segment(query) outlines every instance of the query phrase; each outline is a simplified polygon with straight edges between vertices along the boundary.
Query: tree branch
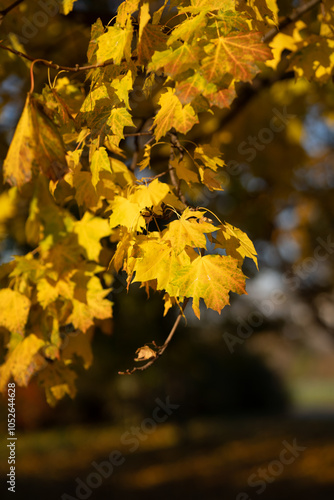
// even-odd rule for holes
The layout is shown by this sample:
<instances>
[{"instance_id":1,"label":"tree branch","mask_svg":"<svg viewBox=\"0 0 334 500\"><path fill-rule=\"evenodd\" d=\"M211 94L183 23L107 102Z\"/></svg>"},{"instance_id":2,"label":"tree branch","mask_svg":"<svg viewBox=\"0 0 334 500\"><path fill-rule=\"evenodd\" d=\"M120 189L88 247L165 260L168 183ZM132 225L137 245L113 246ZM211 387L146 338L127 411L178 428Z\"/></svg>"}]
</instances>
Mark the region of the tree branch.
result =
<instances>
[{"instance_id":1,"label":"tree branch","mask_svg":"<svg viewBox=\"0 0 334 500\"><path fill-rule=\"evenodd\" d=\"M30 56L0 43L0 48L8 51L18 56L26 59L32 62L37 62L42 64L47 67L70 72L75 72L86 71L103 67L106 67L113 64L113 60L105 61L105 62L92 65L81 66L78 64L74 67L69 67L56 64L51 61L49 61L42 59L37 59Z\"/></svg>"},{"instance_id":2,"label":"tree branch","mask_svg":"<svg viewBox=\"0 0 334 500\"><path fill-rule=\"evenodd\" d=\"M289 25L293 23L314 7L319 4L320 4L322 0L309 0L311 1L297 8L289 15L284 18L279 22L278 26L273 28L265 34L263 38L262 37L263 42L267 43L271 41L277 34Z\"/></svg>"},{"instance_id":3,"label":"tree branch","mask_svg":"<svg viewBox=\"0 0 334 500\"><path fill-rule=\"evenodd\" d=\"M189 298L185 298L182 307L181 305L181 310L175 321L171 330L166 340L162 346L158 347L154 357L147 362L143 365L139 367L135 367L131 370L129 369L124 372L118 372L118 374L123 375L130 375L137 371L143 371L150 367L164 352L168 346L173 337L178 326L180 321L184 314L183 314L188 302L189 302Z\"/></svg>"},{"instance_id":4,"label":"tree branch","mask_svg":"<svg viewBox=\"0 0 334 500\"><path fill-rule=\"evenodd\" d=\"M20 4L23 3L24 0L17 0L14 2L6 8L0 11L0 24L2 20L12 9L13 9Z\"/></svg>"}]
</instances>

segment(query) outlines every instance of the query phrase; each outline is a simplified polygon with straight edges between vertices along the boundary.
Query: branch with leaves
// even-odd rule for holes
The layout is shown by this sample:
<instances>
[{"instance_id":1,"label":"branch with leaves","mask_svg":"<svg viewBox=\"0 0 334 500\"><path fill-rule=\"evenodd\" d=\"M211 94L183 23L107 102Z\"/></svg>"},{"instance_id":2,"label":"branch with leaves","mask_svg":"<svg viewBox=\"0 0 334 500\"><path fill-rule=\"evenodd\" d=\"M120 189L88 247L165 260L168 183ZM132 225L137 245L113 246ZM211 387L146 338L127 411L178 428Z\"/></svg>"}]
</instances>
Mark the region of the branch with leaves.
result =
<instances>
[{"instance_id":1,"label":"branch with leaves","mask_svg":"<svg viewBox=\"0 0 334 500\"><path fill-rule=\"evenodd\" d=\"M112 320L113 277L122 270L127 275L126 288L137 281L148 292L161 293L165 314L182 303L182 308L163 346L152 345L139 350L137 360L148 362L125 373L146 369L162 355L172 339L188 301L199 320L203 305L219 313L230 303L230 292L246 294L246 278L242 268L245 257L257 264L257 253L249 237L241 230L220 219L208 209L192 207L188 194L204 188L217 196L222 190L220 175L225 166L222 151L213 144L204 142L194 131L209 114L220 115L220 110L226 110L225 123L247 104L247 98L236 100L237 89L253 86L254 93L280 79L293 75L323 81L331 79L334 62L330 56L327 64L311 72L303 57L304 51L330 49L333 43L328 12L332 4L324 0L324 10L318 13L319 33L307 32L300 18L319 2L311 1L280 22L276 3L257 0L251 2L181 0L177 5L178 17L167 1L155 12L148 1L121 2L114 24L104 26L100 19L92 26L86 65L71 67L32 57L2 43L0 48L31 61L31 88L3 166L3 174L12 204L19 203L23 192L29 204L25 239L33 250L1 267L1 300L0 325L8 336L6 360L0 368L0 390L12 379L25 386L34 374L46 391L48 401L53 405L66 394L75 395L75 363L78 355L87 369L91 363L91 337L97 322ZM39 93L34 91L33 68L36 63L57 70L56 78ZM85 72L85 84L65 76L63 72L76 73ZM69 327L77 332L77 337L68 339L64 333ZM278 30L287 29L284 38Z\"/></svg>"}]
</instances>

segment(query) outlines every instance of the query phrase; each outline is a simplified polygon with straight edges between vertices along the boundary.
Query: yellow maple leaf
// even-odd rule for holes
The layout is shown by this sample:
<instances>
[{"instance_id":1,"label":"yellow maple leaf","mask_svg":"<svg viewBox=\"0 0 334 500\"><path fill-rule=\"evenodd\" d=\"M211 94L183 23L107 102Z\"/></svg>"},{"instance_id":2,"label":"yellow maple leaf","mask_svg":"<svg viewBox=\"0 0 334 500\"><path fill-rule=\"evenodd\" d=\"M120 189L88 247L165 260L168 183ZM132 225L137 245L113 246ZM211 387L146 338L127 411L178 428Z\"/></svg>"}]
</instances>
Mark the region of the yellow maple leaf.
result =
<instances>
[{"instance_id":1,"label":"yellow maple leaf","mask_svg":"<svg viewBox=\"0 0 334 500\"><path fill-rule=\"evenodd\" d=\"M200 255L187 266L180 269L172 284L177 287L179 297L192 297L193 301L192 305L196 316L200 319L199 299L204 299L206 306L220 313L223 308L229 304L229 292L231 291L240 294L246 293L245 284L245 277L238 265L238 261L230 256L212 255L206 255L202 257Z\"/></svg>"},{"instance_id":2,"label":"yellow maple leaf","mask_svg":"<svg viewBox=\"0 0 334 500\"><path fill-rule=\"evenodd\" d=\"M169 186L165 183L160 182L158 179L155 179L147 185L143 185L137 186L133 194L129 196L130 201L138 204L140 210L144 210L146 208L151 208L156 213L161 212L161 203L164 202L167 196L170 191Z\"/></svg>"},{"instance_id":3,"label":"yellow maple leaf","mask_svg":"<svg viewBox=\"0 0 334 500\"><path fill-rule=\"evenodd\" d=\"M117 25L107 27L107 32L102 35L97 39L98 47L96 54L97 62L101 63L108 60L113 59L115 65L119 65L124 57L128 60L130 60L131 54L131 43L133 32L132 24L129 16L124 27Z\"/></svg>"},{"instance_id":4,"label":"yellow maple leaf","mask_svg":"<svg viewBox=\"0 0 334 500\"><path fill-rule=\"evenodd\" d=\"M163 235L162 237L164 241L170 241L174 251L178 254L187 246L202 248L206 248L206 239L205 234L214 232L218 228L212 224L201 220L204 216L204 212L194 211L186 208L179 219L169 223L167 228L163 231Z\"/></svg>"},{"instance_id":5,"label":"yellow maple leaf","mask_svg":"<svg viewBox=\"0 0 334 500\"><path fill-rule=\"evenodd\" d=\"M8 288L0 290L0 302L1 306L0 311L0 325L6 328L13 333L16 332L22 334L28 318L30 307L30 302L29 298L14 290Z\"/></svg>"},{"instance_id":6,"label":"yellow maple leaf","mask_svg":"<svg viewBox=\"0 0 334 500\"><path fill-rule=\"evenodd\" d=\"M94 216L88 212L85 212L83 218L75 223L74 228L74 233L77 234L79 244L84 250L88 259L98 261L100 252L102 248L100 241L103 237L109 236L111 233L110 227L107 220Z\"/></svg>"},{"instance_id":7,"label":"yellow maple leaf","mask_svg":"<svg viewBox=\"0 0 334 500\"><path fill-rule=\"evenodd\" d=\"M61 12L66 15L70 13L73 9L73 5L76 0L61 0Z\"/></svg>"},{"instance_id":8,"label":"yellow maple leaf","mask_svg":"<svg viewBox=\"0 0 334 500\"><path fill-rule=\"evenodd\" d=\"M212 240L216 243L216 247L224 248L228 254L235 258L239 260L241 265L245 257L247 257L253 260L258 270L257 253L253 244L248 235L238 228L233 226L228 223L224 223L224 224L220 226L216 237Z\"/></svg>"},{"instance_id":9,"label":"yellow maple leaf","mask_svg":"<svg viewBox=\"0 0 334 500\"><path fill-rule=\"evenodd\" d=\"M178 131L185 134L192 128L195 123L198 123L198 118L194 110L190 104L187 104L183 107L179 99L175 94L175 89L168 88L166 93L162 94L159 100L159 104L161 107L154 120L155 132L156 140L158 140L167 133L170 129L174 128Z\"/></svg>"},{"instance_id":10,"label":"yellow maple leaf","mask_svg":"<svg viewBox=\"0 0 334 500\"><path fill-rule=\"evenodd\" d=\"M44 309L58 298L59 293L57 288L54 283L50 282L50 280L46 278L43 278L37 281L37 299L38 301Z\"/></svg>"},{"instance_id":11,"label":"yellow maple leaf","mask_svg":"<svg viewBox=\"0 0 334 500\"><path fill-rule=\"evenodd\" d=\"M73 301L72 299L73 310L68 320L70 322L72 322L75 328L85 332L94 324L94 318L101 319L106 319L112 317L112 303L104 297L111 291L108 289L103 289L100 280L95 276L91 276L87 283L87 276L81 273L76 273L72 279L76 284Z\"/></svg>"},{"instance_id":12,"label":"yellow maple leaf","mask_svg":"<svg viewBox=\"0 0 334 500\"><path fill-rule=\"evenodd\" d=\"M90 168L92 175L92 183L95 188L100 179L100 172L104 171L111 172L110 161L105 147L100 147L93 154L91 163Z\"/></svg>"},{"instance_id":13,"label":"yellow maple leaf","mask_svg":"<svg viewBox=\"0 0 334 500\"><path fill-rule=\"evenodd\" d=\"M146 227L145 219L141 214L141 210L138 203L130 201L129 199L121 196L115 196L114 200L111 201L110 206L113 212L109 219L109 223L111 228L115 228L119 225L124 226L130 230L139 231Z\"/></svg>"},{"instance_id":14,"label":"yellow maple leaf","mask_svg":"<svg viewBox=\"0 0 334 500\"><path fill-rule=\"evenodd\" d=\"M138 39L140 43L142 37L143 31L145 27L149 21L151 16L150 17L149 8L150 8L149 3L145 3L141 5L140 12L139 31Z\"/></svg>"},{"instance_id":15,"label":"yellow maple leaf","mask_svg":"<svg viewBox=\"0 0 334 500\"><path fill-rule=\"evenodd\" d=\"M0 368L0 390L2 391L6 388L7 384L11 377L13 377L16 383L21 386L27 386L29 381L33 374L46 364L45 358L38 353L41 347L44 346L45 342L33 334L31 334L23 339L9 354L4 364Z\"/></svg>"},{"instance_id":16,"label":"yellow maple leaf","mask_svg":"<svg viewBox=\"0 0 334 500\"><path fill-rule=\"evenodd\" d=\"M114 79L111 83L111 85L115 91L116 94L120 100L120 101L124 102L125 105L128 110L129 108L129 92L132 90L133 86L133 80L132 71L130 70L129 69L126 75L119 78Z\"/></svg>"}]
</instances>

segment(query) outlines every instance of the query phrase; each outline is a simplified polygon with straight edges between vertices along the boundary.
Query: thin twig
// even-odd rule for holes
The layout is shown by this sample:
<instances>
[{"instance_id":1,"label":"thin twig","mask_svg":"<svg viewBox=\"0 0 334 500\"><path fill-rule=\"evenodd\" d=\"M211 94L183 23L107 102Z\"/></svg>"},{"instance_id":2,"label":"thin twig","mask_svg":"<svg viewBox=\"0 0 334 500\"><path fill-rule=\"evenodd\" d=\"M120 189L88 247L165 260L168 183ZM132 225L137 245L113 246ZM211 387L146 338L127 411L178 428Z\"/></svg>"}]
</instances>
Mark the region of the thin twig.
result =
<instances>
[{"instance_id":1,"label":"thin twig","mask_svg":"<svg viewBox=\"0 0 334 500\"><path fill-rule=\"evenodd\" d=\"M125 134L124 135L125 138L129 137L144 136L148 135L152 135L152 132L146 131L145 132L141 132Z\"/></svg>"},{"instance_id":2,"label":"thin twig","mask_svg":"<svg viewBox=\"0 0 334 500\"><path fill-rule=\"evenodd\" d=\"M320 4L322 0L311 0L311 1L297 8L289 15L285 17L279 22L278 26L273 28L265 34L261 41L267 43L273 39L277 34L289 25L293 23L314 7L319 4Z\"/></svg>"},{"instance_id":3,"label":"thin twig","mask_svg":"<svg viewBox=\"0 0 334 500\"><path fill-rule=\"evenodd\" d=\"M47 67L70 72L75 72L86 71L103 67L106 67L113 64L113 60L109 60L102 63L98 63L93 65L89 65L81 66L78 64L74 67L63 66L56 64L51 61L48 61L44 59L38 59L39 64L40 63ZM28 55L0 43L0 48L8 51L18 56L26 59L33 62L37 60L31 56Z\"/></svg>"},{"instance_id":4,"label":"thin twig","mask_svg":"<svg viewBox=\"0 0 334 500\"><path fill-rule=\"evenodd\" d=\"M23 3L24 0L17 0L14 2L6 8L0 11L0 21L13 9L20 4Z\"/></svg>"},{"instance_id":5,"label":"thin twig","mask_svg":"<svg viewBox=\"0 0 334 500\"><path fill-rule=\"evenodd\" d=\"M158 348L158 349L155 353L155 357L154 357L146 363L139 367L135 367L131 370L129 369L124 372L117 372L121 375L130 375L137 371L143 371L150 367L164 352L168 346L173 337L178 326L180 321L184 314L183 314L188 302L189 302L189 298L185 298L182 307L181 305L181 310L175 321L171 330L164 344Z\"/></svg>"}]
</instances>

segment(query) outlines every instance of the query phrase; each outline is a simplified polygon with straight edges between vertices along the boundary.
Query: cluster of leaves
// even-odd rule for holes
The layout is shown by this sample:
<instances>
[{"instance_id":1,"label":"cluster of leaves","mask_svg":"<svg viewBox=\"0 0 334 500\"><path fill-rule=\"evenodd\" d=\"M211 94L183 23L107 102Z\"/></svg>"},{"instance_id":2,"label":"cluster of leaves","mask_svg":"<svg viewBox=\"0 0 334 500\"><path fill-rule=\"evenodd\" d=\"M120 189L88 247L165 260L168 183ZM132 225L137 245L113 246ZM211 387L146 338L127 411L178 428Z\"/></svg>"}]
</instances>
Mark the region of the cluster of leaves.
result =
<instances>
[{"instance_id":1,"label":"cluster of leaves","mask_svg":"<svg viewBox=\"0 0 334 500\"><path fill-rule=\"evenodd\" d=\"M290 51L288 70L294 68L296 75L323 80L331 74L333 62L333 1L326 0L317 21L320 33L304 38L302 20L291 24L288 34L279 33L278 9L274 0L254 0L247 2L231 0L189 0L166 2L154 13L146 1L128 0L120 4L114 23L105 27L99 19L92 27L84 83L59 75L39 94L30 91L3 167L4 178L12 187L2 195L10 209L8 217L16 210L22 196L29 200L29 212L26 223L26 238L33 250L24 256L18 256L0 267L1 297L0 327L7 350L6 358L0 369L0 390L12 379L25 386L35 374L46 391L48 401L53 404L66 394L75 395L73 366L79 355L87 369L92 361L90 342L94 324L112 317L111 294L114 275L122 270L127 273L127 285L137 281L147 290L162 291L166 314L173 305L180 307L190 297L195 315L200 318L200 300L219 313L229 302L229 292L245 293L245 276L242 271L243 258L250 257L257 266L256 250L244 232L215 217L209 218L206 208L191 207L186 194L200 185L213 192L222 190L219 175L224 166L220 150L210 144L188 142L187 136L205 115L230 106L240 85L253 79L258 73L277 70L286 49ZM164 148L170 152L166 168L158 173L151 170L151 155ZM142 120L136 115L137 94L154 104L148 120ZM132 158L127 154L130 140L136 143ZM319 64L310 64L309 58L320 52ZM272 32L277 36L269 36L271 48L262 39ZM67 14L74 4L65 1Z\"/></svg>"}]
</instances>

